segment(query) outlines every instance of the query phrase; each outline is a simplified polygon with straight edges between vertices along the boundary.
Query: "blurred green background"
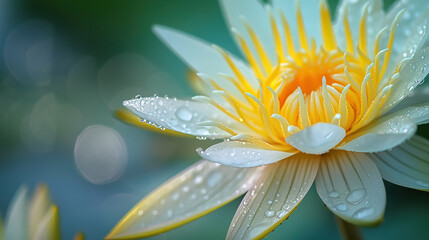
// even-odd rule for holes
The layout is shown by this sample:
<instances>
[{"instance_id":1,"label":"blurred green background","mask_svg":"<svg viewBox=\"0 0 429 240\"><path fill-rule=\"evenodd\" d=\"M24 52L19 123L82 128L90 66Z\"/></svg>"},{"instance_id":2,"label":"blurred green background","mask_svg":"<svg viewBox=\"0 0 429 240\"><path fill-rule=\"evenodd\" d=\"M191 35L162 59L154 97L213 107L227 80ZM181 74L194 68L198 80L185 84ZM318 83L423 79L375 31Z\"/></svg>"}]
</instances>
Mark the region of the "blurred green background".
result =
<instances>
[{"instance_id":1,"label":"blurred green background","mask_svg":"<svg viewBox=\"0 0 429 240\"><path fill-rule=\"evenodd\" d=\"M121 108L122 101L138 95L149 96L154 94L189 98L193 94L186 79L187 67L155 37L151 30L151 25L158 24L170 26L187 32L224 47L231 52L238 54L223 20L217 1L185 0L138 0L119 1L115 0L69 1L41 0L0 0L0 70L0 211L3 217L15 192L22 184L32 187L41 182L48 183L53 200L59 205L63 239L71 239L77 231L83 231L88 239L102 239L114 225L139 199L170 177L199 159L195 152L195 148L208 146L211 142L162 135L132 127L116 119L113 115L113 111ZM363 229L366 239L427 239L429 234L429 194L403 188L386 183L388 201L384 223L380 227ZM269 235L269 239L340 239L334 217L323 205L313 188L301 205L290 218ZM157 236L152 239L223 239L240 200L237 200L209 215L176 230ZM110 147L119 157L115 159L103 159L91 151L101 145ZM419 129L419 133L428 136L424 127ZM334 8L338 2L333 0L328 3ZM394 1L385 1L386 8Z\"/></svg>"}]
</instances>

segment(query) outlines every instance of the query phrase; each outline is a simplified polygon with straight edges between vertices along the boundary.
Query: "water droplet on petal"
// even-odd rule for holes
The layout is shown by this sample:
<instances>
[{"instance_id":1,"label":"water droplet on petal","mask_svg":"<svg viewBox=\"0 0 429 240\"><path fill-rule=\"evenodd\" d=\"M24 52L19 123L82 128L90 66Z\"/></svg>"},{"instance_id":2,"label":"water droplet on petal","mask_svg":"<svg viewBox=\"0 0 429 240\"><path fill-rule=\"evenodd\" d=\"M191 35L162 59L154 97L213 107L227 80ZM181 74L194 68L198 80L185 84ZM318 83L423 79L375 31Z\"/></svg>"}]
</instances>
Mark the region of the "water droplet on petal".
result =
<instances>
[{"instance_id":1,"label":"water droplet on petal","mask_svg":"<svg viewBox=\"0 0 429 240\"><path fill-rule=\"evenodd\" d=\"M275 212L272 210L268 210L265 212L265 216L267 217L271 217L274 216Z\"/></svg>"},{"instance_id":2,"label":"water droplet on petal","mask_svg":"<svg viewBox=\"0 0 429 240\"><path fill-rule=\"evenodd\" d=\"M341 203L336 206L337 210L342 211L346 211L347 209L347 205L343 203Z\"/></svg>"},{"instance_id":3,"label":"water droplet on petal","mask_svg":"<svg viewBox=\"0 0 429 240\"><path fill-rule=\"evenodd\" d=\"M207 182L207 183L209 187L213 187L217 185L222 179L222 173L218 172L214 172L208 177Z\"/></svg>"},{"instance_id":4,"label":"water droplet on petal","mask_svg":"<svg viewBox=\"0 0 429 240\"><path fill-rule=\"evenodd\" d=\"M358 204L360 202L364 199L366 191L364 190L366 189L356 189L358 190L354 190L347 196L346 201L354 205Z\"/></svg>"},{"instance_id":5,"label":"water droplet on petal","mask_svg":"<svg viewBox=\"0 0 429 240\"><path fill-rule=\"evenodd\" d=\"M333 191L329 193L328 196L332 198L335 198L339 196L339 193L335 191Z\"/></svg>"},{"instance_id":6,"label":"water droplet on petal","mask_svg":"<svg viewBox=\"0 0 429 240\"><path fill-rule=\"evenodd\" d=\"M192 118L193 117L192 114L187 107L181 107L176 110L176 115L180 120L185 121L190 121Z\"/></svg>"}]
</instances>

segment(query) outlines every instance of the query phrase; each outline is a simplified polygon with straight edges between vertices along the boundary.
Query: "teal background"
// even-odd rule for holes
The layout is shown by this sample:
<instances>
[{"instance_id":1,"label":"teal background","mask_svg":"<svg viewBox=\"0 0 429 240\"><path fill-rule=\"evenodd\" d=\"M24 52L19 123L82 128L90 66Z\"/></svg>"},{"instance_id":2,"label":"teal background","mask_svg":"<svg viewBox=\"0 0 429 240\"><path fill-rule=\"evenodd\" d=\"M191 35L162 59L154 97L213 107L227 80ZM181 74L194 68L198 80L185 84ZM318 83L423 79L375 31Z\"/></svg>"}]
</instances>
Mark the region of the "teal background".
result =
<instances>
[{"instance_id":1,"label":"teal background","mask_svg":"<svg viewBox=\"0 0 429 240\"><path fill-rule=\"evenodd\" d=\"M21 48L33 44L43 43L35 62L37 69L31 72L26 64L18 59L13 63L21 68L12 73L3 57L0 61L0 187L0 213L4 216L15 191L23 184L33 187L40 182L48 183L53 200L59 205L63 239L71 239L77 231L83 231L88 239L102 239L122 216L142 197L164 181L199 159L194 148L208 146L211 142L162 135L135 128L116 119L113 115L113 110L121 108L121 101L136 95L149 96L155 94L189 98L193 93L186 79L187 67L155 37L151 30L151 25L158 24L174 27L224 47L231 52L238 54L223 20L217 1L185 0L139 0L117 1L113 0L71 1L45 0L0 0L0 54L17 54ZM128 162L124 173L114 182L96 186L82 177L75 164L73 154L76 138L85 127L94 124L101 124L114 129L123 137L128 150ZM427 239L429 216L429 194L396 186L386 183L387 195L387 205L384 223L377 228L362 228L366 239ZM311 189L308 195L291 217L269 235L267 239L340 239L333 215L324 207L315 190ZM173 231L153 237L153 239L223 239L239 202L237 200L210 214ZM57 107L43 109L40 129L34 130L29 120L36 104L45 96L55 100ZM28 44L17 42L17 49L11 50L7 40L17 32L23 35ZM427 127L419 127L419 133L428 137ZM330 7L336 7L336 1L329 1ZM385 1L386 7L394 1Z\"/></svg>"}]
</instances>

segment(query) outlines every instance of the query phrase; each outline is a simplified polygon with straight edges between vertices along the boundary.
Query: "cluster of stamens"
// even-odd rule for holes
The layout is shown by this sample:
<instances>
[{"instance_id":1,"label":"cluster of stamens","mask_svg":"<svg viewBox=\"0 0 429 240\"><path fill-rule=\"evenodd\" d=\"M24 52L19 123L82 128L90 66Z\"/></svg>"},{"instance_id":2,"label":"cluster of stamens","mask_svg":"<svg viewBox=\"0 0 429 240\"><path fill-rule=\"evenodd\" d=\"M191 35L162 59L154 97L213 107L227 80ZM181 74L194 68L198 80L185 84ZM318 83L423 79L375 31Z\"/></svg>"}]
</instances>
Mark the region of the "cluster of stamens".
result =
<instances>
[{"instance_id":1,"label":"cluster of stamens","mask_svg":"<svg viewBox=\"0 0 429 240\"><path fill-rule=\"evenodd\" d=\"M258 80L258 88L252 86L227 52L214 46L222 54L235 76L221 76L233 84L240 96L233 94L206 76L198 75L213 88L213 94L218 94L228 103L227 107L208 97L198 96L193 99L211 103L229 116L252 130L252 134L238 132L219 123L215 123L232 135L234 140L243 140L268 145L273 149L292 150L294 149L284 141L288 136L314 124L321 122L334 124L344 128L347 134L353 133L368 124L380 114L379 110L389 96L392 85L398 77L403 61L395 66L389 73L389 62L396 26L401 14L397 16L389 29L383 29L377 34L375 43L367 43L367 23L368 5L361 18L358 39L353 39L347 15L342 19L344 28L345 50L339 49L330 16L330 12L324 0L320 7L320 20L323 44L317 47L315 40L307 38L300 8L297 6L297 23L299 47L295 45L288 22L284 16L280 13L281 25L276 22L274 15L270 13L273 36L277 58L275 64L271 61L253 29L245 22L251 42L246 42L240 34L235 33L251 68ZM370 54L367 44L374 44L374 54ZM383 36L388 36L388 41L385 45L381 40ZM280 33L280 28L284 29L284 40ZM251 51L249 46L253 46L256 51Z\"/></svg>"}]
</instances>

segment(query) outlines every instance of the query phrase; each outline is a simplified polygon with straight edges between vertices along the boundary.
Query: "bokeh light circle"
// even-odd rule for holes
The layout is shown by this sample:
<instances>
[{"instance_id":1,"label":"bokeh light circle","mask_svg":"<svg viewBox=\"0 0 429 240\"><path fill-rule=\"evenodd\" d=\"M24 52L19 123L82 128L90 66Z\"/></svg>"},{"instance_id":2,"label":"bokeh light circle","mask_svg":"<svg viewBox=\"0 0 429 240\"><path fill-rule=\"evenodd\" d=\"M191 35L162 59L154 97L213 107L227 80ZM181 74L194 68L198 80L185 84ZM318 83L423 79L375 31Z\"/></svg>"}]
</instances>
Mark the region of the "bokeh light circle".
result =
<instances>
[{"instance_id":1,"label":"bokeh light circle","mask_svg":"<svg viewBox=\"0 0 429 240\"><path fill-rule=\"evenodd\" d=\"M91 125L84 129L79 135L76 141L74 153L76 166L82 175L90 182L94 184L103 184L115 181L117 179L121 176L127 164L127 149L124 141L118 132L111 128L100 125Z\"/></svg>"}]
</instances>

